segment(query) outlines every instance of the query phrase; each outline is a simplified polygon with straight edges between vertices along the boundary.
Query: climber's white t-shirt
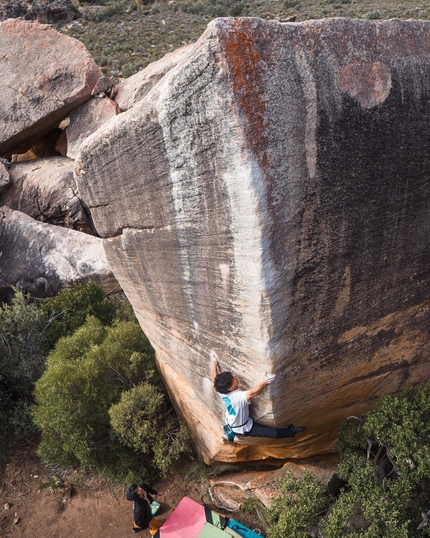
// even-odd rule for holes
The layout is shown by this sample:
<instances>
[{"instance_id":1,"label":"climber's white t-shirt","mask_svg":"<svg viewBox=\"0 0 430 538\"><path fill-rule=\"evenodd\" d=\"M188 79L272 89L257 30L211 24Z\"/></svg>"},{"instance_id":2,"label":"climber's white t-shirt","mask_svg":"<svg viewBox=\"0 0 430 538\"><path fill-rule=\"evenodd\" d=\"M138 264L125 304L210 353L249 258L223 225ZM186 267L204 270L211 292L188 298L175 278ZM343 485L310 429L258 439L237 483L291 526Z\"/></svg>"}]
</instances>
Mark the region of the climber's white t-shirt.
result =
<instances>
[{"instance_id":1,"label":"climber's white t-shirt","mask_svg":"<svg viewBox=\"0 0 430 538\"><path fill-rule=\"evenodd\" d=\"M235 390L226 394L220 394L226 408L226 420L236 434L243 434L250 431L254 422L249 416L249 404L251 403L246 400L246 392L238 389Z\"/></svg>"}]
</instances>

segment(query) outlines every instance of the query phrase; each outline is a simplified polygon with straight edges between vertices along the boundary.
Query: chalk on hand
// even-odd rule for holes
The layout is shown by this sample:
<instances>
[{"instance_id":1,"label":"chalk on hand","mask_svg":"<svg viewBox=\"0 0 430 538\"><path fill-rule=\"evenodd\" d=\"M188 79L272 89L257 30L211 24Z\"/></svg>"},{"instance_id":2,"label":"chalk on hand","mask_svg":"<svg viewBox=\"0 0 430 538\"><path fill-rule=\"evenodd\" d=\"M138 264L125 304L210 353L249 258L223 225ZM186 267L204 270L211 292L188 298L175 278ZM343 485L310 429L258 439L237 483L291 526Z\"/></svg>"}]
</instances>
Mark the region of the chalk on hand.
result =
<instances>
[{"instance_id":1,"label":"chalk on hand","mask_svg":"<svg viewBox=\"0 0 430 538\"><path fill-rule=\"evenodd\" d=\"M276 374L273 374L265 372L265 377L269 384L273 382L276 377Z\"/></svg>"}]
</instances>

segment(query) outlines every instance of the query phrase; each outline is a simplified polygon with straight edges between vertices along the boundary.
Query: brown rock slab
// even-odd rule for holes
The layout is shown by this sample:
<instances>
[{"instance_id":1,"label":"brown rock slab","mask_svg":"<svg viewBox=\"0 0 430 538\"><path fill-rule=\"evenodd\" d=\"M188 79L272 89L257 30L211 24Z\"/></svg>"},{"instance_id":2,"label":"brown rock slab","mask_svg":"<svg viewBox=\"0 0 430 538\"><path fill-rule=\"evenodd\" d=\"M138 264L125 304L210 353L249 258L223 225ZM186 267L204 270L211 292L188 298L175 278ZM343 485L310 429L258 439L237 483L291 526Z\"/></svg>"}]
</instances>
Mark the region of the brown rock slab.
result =
<instances>
[{"instance_id":1,"label":"brown rock slab","mask_svg":"<svg viewBox=\"0 0 430 538\"><path fill-rule=\"evenodd\" d=\"M101 239L73 230L39 222L21 212L2 206L0 210L0 230L2 286L14 286L38 297L51 296L66 288L78 283L83 284L90 281L98 281L107 293L120 290L105 257Z\"/></svg>"},{"instance_id":2,"label":"brown rock slab","mask_svg":"<svg viewBox=\"0 0 430 538\"><path fill-rule=\"evenodd\" d=\"M88 99L94 86L102 74L82 43L56 31L50 26L28 21L10 19L0 23L0 70L3 74L0 83L2 97L0 105L0 156L13 152L18 148L29 149L39 138L53 129L75 108Z\"/></svg>"},{"instance_id":3,"label":"brown rock slab","mask_svg":"<svg viewBox=\"0 0 430 538\"><path fill-rule=\"evenodd\" d=\"M425 21L380 21L333 19L296 24L238 18L213 20L203 35L143 98L83 142L75 170L79 193L90 209L97 231L104 239L106 256L157 353L158 365L176 405L189 423L197 449L207 462L302 457L331 452L339 425L350 414L360 415L374 405L380 394L395 392L429 377L430 332L430 175L428 170L430 105L430 23ZM275 426L304 425L308 430L294 439L221 444L224 408L211 383L209 357L215 351L223 369L231 369L246 390L260 381L266 371L277 374L275 382L251 403L253 419Z\"/></svg>"},{"instance_id":4,"label":"brown rock slab","mask_svg":"<svg viewBox=\"0 0 430 538\"><path fill-rule=\"evenodd\" d=\"M70 115L70 124L66 127L65 131L67 139L67 150L66 155L72 159L76 159L79 153L80 146L84 140L98 129L109 120L117 115L120 111L116 103L107 97L99 98L92 97L89 101L72 111Z\"/></svg>"},{"instance_id":5,"label":"brown rock slab","mask_svg":"<svg viewBox=\"0 0 430 538\"><path fill-rule=\"evenodd\" d=\"M73 160L63 157L53 157L32 161L14 163L8 166L11 179L11 186L0 199L0 205L6 205L10 208L24 213L36 220L94 234L80 201L76 194L76 186L73 175L74 167Z\"/></svg>"}]
</instances>

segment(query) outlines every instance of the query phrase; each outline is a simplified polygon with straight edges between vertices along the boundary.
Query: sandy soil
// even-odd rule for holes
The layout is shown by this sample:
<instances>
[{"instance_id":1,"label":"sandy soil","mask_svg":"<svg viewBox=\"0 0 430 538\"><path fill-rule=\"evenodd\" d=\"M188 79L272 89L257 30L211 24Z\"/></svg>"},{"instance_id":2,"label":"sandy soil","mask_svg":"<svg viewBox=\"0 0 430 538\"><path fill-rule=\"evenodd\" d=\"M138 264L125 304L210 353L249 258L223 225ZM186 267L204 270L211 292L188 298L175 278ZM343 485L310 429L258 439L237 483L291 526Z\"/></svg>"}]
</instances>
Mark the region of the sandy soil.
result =
<instances>
[{"instance_id":1,"label":"sandy soil","mask_svg":"<svg viewBox=\"0 0 430 538\"><path fill-rule=\"evenodd\" d=\"M92 475L71 471L64 476L64 487L54 492L48 489L39 490L39 484L45 482L53 471L42 464L35 454L34 447L23 447L17 450L12 461L4 470L0 476L0 538L15 536L38 538L52 537L59 538L115 538L132 535L132 504L124 498L124 490L108 481ZM180 471L153 485L158 490L164 493L161 497L161 508L157 518L164 522L185 494L199 502L210 502L203 487L185 483L184 478L190 464L182 466ZM143 538L149 537L149 532L145 531L137 535Z\"/></svg>"}]
</instances>

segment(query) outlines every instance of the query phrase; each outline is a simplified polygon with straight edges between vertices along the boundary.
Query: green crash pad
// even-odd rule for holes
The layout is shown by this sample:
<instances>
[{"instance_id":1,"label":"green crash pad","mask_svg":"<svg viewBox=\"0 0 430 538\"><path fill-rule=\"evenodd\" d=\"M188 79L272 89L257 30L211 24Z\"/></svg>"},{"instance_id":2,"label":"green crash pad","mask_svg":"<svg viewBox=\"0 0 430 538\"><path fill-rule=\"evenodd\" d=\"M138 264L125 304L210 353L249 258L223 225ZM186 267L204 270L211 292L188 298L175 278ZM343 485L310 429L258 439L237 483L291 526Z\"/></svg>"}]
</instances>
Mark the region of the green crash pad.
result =
<instances>
[{"instance_id":1,"label":"green crash pad","mask_svg":"<svg viewBox=\"0 0 430 538\"><path fill-rule=\"evenodd\" d=\"M198 538L231 538L231 536L225 532L220 528L215 526L210 523L206 522L198 535Z\"/></svg>"}]
</instances>

